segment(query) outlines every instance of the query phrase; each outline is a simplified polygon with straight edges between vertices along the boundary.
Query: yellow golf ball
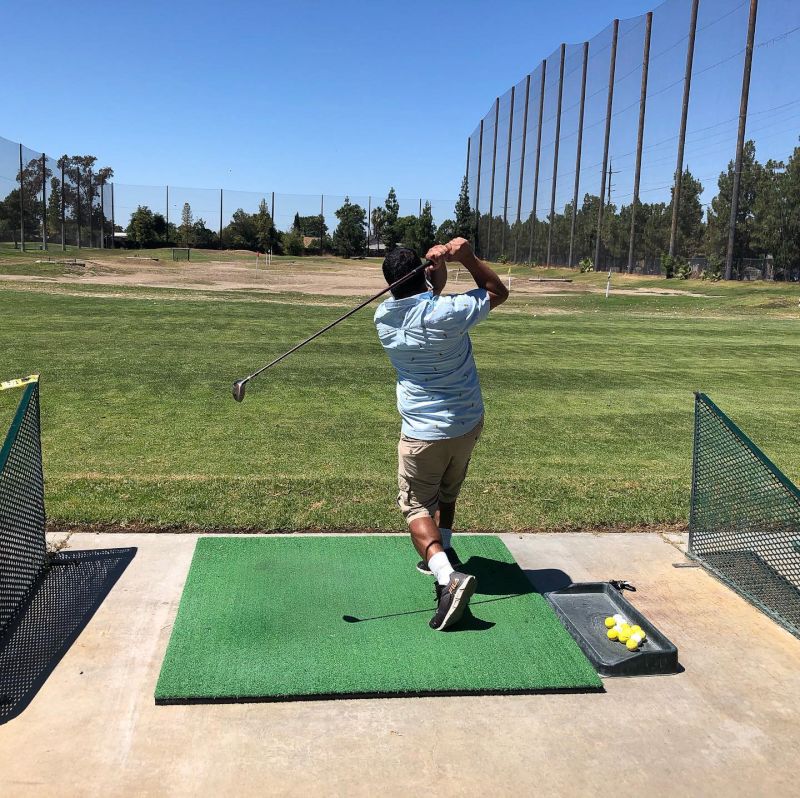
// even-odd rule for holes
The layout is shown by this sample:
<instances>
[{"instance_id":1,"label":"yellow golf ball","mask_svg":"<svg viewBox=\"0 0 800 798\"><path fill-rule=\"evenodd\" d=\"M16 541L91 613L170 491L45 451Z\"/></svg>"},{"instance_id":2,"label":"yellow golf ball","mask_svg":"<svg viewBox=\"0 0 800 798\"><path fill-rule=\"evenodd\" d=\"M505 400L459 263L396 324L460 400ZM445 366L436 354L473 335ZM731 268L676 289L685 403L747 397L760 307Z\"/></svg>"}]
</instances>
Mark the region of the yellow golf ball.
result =
<instances>
[{"instance_id":1,"label":"yellow golf ball","mask_svg":"<svg viewBox=\"0 0 800 798\"><path fill-rule=\"evenodd\" d=\"M629 639L629 634L624 631L622 631L618 634L618 638L621 643L626 643Z\"/></svg>"},{"instance_id":2,"label":"yellow golf ball","mask_svg":"<svg viewBox=\"0 0 800 798\"><path fill-rule=\"evenodd\" d=\"M616 640L618 637L618 632L616 628L610 628L607 633L607 637L612 640Z\"/></svg>"},{"instance_id":3,"label":"yellow golf ball","mask_svg":"<svg viewBox=\"0 0 800 798\"><path fill-rule=\"evenodd\" d=\"M616 622L613 617L608 616L610 617L606 617L604 623L607 628L611 628L615 626Z\"/></svg>"},{"instance_id":4,"label":"yellow golf ball","mask_svg":"<svg viewBox=\"0 0 800 798\"><path fill-rule=\"evenodd\" d=\"M631 628L632 633L640 632L642 631L640 626L638 625L633 625Z\"/></svg>"},{"instance_id":5,"label":"yellow golf ball","mask_svg":"<svg viewBox=\"0 0 800 798\"><path fill-rule=\"evenodd\" d=\"M638 647L638 642L632 638L627 640L626 645L627 649L632 651L637 649Z\"/></svg>"}]
</instances>

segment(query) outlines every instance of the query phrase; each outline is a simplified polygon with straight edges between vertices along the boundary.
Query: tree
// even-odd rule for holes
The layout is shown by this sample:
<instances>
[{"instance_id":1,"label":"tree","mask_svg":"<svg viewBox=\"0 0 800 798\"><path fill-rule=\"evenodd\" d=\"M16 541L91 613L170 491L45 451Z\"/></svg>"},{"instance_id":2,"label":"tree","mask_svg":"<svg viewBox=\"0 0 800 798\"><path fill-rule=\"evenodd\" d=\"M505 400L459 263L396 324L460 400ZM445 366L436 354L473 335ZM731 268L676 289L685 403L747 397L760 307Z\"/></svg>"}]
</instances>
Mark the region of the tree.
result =
<instances>
[{"instance_id":1,"label":"tree","mask_svg":"<svg viewBox=\"0 0 800 798\"><path fill-rule=\"evenodd\" d=\"M138 245L140 248L151 246L157 241L157 235L154 220L154 213L146 206L141 205L131 214L130 221L126 230L128 241Z\"/></svg>"},{"instance_id":2,"label":"tree","mask_svg":"<svg viewBox=\"0 0 800 798\"><path fill-rule=\"evenodd\" d=\"M178 229L181 243L186 247L192 246L194 239L193 235L194 229L193 215L189 203L185 202L182 209L181 216L181 224Z\"/></svg>"},{"instance_id":3,"label":"tree","mask_svg":"<svg viewBox=\"0 0 800 798\"><path fill-rule=\"evenodd\" d=\"M265 199L261 199L258 210L254 216L255 240L258 249L263 252L271 251L276 254L280 254L282 250L278 233L275 227L274 222L268 210Z\"/></svg>"},{"instance_id":4,"label":"tree","mask_svg":"<svg viewBox=\"0 0 800 798\"><path fill-rule=\"evenodd\" d=\"M433 221L431 205L429 201L425 201L422 212L416 221L414 232L414 249L422 258L434 244L436 240L436 226Z\"/></svg>"},{"instance_id":5,"label":"tree","mask_svg":"<svg viewBox=\"0 0 800 798\"><path fill-rule=\"evenodd\" d=\"M286 254L294 256L300 256L304 254L303 238L299 231L293 227L290 231L283 234L282 237L282 247Z\"/></svg>"},{"instance_id":6,"label":"tree","mask_svg":"<svg viewBox=\"0 0 800 798\"><path fill-rule=\"evenodd\" d=\"M454 221L450 219L446 219L437 227L435 242L441 244L445 244L457 236L456 229L456 225Z\"/></svg>"},{"instance_id":7,"label":"tree","mask_svg":"<svg viewBox=\"0 0 800 798\"><path fill-rule=\"evenodd\" d=\"M789 203L789 185L792 175L783 162L768 160L761 172L753 207L754 216L751 243L756 250L765 255L772 255L775 272L783 276L791 275L792 267L800 260L797 231L797 208L792 209Z\"/></svg>"},{"instance_id":8,"label":"tree","mask_svg":"<svg viewBox=\"0 0 800 798\"><path fill-rule=\"evenodd\" d=\"M734 259L748 258L755 254L751 242L754 213L753 209L757 187L761 179L762 168L755 158L755 144L751 139L744 144L740 184L739 200L737 210L733 252ZM721 173L718 180L718 194L712 201L708 212L707 241L707 255L716 255L722 258L726 257L728 242L733 190L735 163L730 161L726 172Z\"/></svg>"},{"instance_id":9,"label":"tree","mask_svg":"<svg viewBox=\"0 0 800 798\"><path fill-rule=\"evenodd\" d=\"M392 226L396 236L396 240L394 246L400 245L411 249L417 252L418 248L417 231L418 217L411 215L398 217Z\"/></svg>"},{"instance_id":10,"label":"tree","mask_svg":"<svg viewBox=\"0 0 800 798\"><path fill-rule=\"evenodd\" d=\"M474 235L474 215L470 206L468 181L466 175L462 180L460 192L455 207L454 237L462 237L466 239L471 239Z\"/></svg>"},{"instance_id":11,"label":"tree","mask_svg":"<svg viewBox=\"0 0 800 798\"><path fill-rule=\"evenodd\" d=\"M398 243L402 238L401 231L397 226L399 214L399 205L394 188L391 187L385 201L380 227L381 231L381 240L386 251L390 250L396 247Z\"/></svg>"},{"instance_id":12,"label":"tree","mask_svg":"<svg viewBox=\"0 0 800 798\"><path fill-rule=\"evenodd\" d=\"M687 256L693 256L701 246L704 232L703 217L703 206L700 199L704 189L699 180L695 179L687 166L681 177L680 205L678 211L678 219L676 245L676 251ZM671 191L671 207L674 202L674 185Z\"/></svg>"},{"instance_id":13,"label":"tree","mask_svg":"<svg viewBox=\"0 0 800 798\"><path fill-rule=\"evenodd\" d=\"M350 202L349 197L345 197L344 204L335 212L339 222L333 235L332 242L334 252L344 258L348 258L354 255L363 255L366 247L365 221L367 212L360 206Z\"/></svg>"},{"instance_id":14,"label":"tree","mask_svg":"<svg viewBox=\"0 0 800 798\"><path fill-rule=\"evenodd\" d=\"M371 231L379 249L383 239L383 230L385 214L385 208L377 207L372 209L371 218Z\"/></svg>"},{"instance_id":15,"label":"tree","mask_svg":"<svg viewBox=\"0 0 800 798\"><path fill-rule=\"evenodd\" d=\"M199 218L192 223L190 237L194 247L209 249L219 247L219 234L206 227L204 219Z\"/></svg>"},{"instance_id":16,"label":"tree","mask_svg":"<svg viewBox=\"0 0 800 798\"><path fill-rule=\"evenodd\" d=\"M158 239L165 243L168 243L167 232L167 225L165 217L161 213L155 212L153 215L153 229Z\"/></svg>"}]
</instances>

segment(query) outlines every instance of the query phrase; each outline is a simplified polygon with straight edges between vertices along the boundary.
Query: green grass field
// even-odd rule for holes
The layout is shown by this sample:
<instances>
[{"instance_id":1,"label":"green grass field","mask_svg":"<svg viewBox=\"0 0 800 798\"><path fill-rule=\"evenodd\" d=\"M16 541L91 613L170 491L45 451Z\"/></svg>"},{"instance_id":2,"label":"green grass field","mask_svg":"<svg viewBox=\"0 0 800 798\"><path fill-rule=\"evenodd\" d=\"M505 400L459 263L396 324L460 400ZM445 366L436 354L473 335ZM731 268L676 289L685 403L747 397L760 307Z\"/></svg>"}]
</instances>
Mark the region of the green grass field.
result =
<instances>
[{"instance_id":1,"label":"green grass field","mask_svg":"<svg viewBox=\"0 0 800 798\"><path fill-rule=\"evenodd\" d=\"M393 372L380 347L367 309L254 382L243 405L232 402L230 384L340 315L349 298L179 291L114 287L115 297L78 281L68 284L0 283L2 378L42 372L42 420L49 518L55 522L265 529L402 529L402 520L394 504L398 418L395 407ZM687 288L707 296L638 296L590 294L545 297L518 295L474 332L473 340L487 408L486 431L473 460L457 523L460 529L503 530L628 527L684 523L688 514L693 390L704 390L796 481L799 475L800 289L780 284L726 285L651 279L630 285ZM0 393L1 426L7 427L19 392ZM605 275L574 275L578 278L604 285Z\"/></svg>"}]
</instances>

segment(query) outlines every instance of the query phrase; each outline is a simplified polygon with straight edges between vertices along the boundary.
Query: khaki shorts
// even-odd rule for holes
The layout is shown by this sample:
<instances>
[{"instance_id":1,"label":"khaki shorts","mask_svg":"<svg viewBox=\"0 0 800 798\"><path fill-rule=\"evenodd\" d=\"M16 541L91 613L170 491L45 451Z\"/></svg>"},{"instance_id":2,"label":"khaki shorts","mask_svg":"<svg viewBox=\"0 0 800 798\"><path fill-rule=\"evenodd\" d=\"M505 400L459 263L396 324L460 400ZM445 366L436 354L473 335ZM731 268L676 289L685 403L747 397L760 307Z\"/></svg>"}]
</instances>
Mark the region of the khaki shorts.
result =
<instances>
[{"instance_id":1,"label":"khaki shorts","mask_svg":"<svg viewBox=\"0 0 800 798\"><path fill-rule=\"evenodd\" d=\"M451 503L457 499L462 484L466 476L473 449L479 438L483 427L483 418L473 429L459 437L439 440L422 440L401 436L398 446L398 505L408 523L419 517L426 515L434 516L440 502Z\"/></svg>"}]
</instances>

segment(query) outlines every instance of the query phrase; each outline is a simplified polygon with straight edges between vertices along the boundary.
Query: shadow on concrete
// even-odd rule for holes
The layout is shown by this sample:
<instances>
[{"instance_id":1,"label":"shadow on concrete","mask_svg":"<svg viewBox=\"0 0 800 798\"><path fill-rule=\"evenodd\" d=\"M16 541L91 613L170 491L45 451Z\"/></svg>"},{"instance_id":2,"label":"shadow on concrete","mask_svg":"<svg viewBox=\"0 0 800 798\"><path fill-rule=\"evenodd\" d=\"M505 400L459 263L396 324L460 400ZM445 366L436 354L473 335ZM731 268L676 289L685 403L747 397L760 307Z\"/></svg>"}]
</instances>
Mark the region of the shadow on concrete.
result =
<instances>
[{"instance_id":1,"label":"shadow on concrete","mask_svg":"<svg viewBox=\"0 0 800 798\"><path fill-rule=\"evenodd\" d=\"M536 592L543 594L551 591L563 589L573 583L572 578L566 573L558 569L539 569L535 570L527 569L523 572L527 578L532 584Z\"/></svg>"},{"instance_id":2,"label":"shadow on concrete","mask_svg":"<svg viewBox=\"0 0 800 798\"><path fill-rule=\"evenodd\" d=\"M511 597L532 593L534 589L524 573L516 563L509 563L479 556L473 556L458 569L464 572L476 576L478 584L475 596L486 595L493 595Z\"/></svg>"},{"instance_id":3,"label":"shadow on concrete","mask_svg":"<svg viewBox=\"0 0 800 798\"><path fill-rule=\"evenodd\" d=\"M0 724L6 723L24 711L67 651L80 634L136 554L136 547L100 550L63 552L53 556L50 563L32 592L0 637Z\"/></svg>"}]
</instances>

